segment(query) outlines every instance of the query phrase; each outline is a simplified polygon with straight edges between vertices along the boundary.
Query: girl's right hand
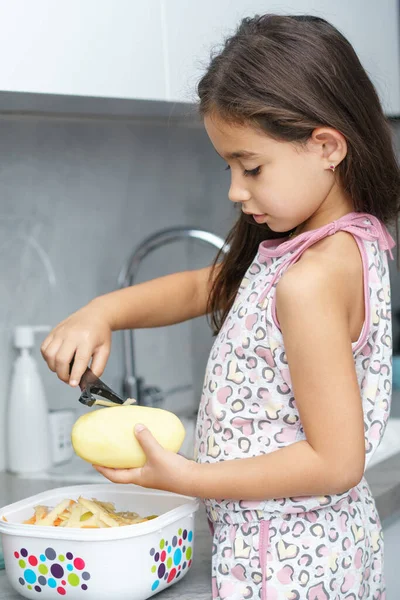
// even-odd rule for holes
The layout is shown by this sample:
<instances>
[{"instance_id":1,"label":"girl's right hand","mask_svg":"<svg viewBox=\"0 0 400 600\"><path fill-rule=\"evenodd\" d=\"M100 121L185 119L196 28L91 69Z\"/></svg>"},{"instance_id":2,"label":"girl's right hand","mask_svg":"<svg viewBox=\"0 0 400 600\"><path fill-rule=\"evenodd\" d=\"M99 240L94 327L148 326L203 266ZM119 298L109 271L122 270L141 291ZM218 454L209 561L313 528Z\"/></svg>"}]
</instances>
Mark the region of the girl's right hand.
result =
<instances>
[{"instance_id":1,"label":"girl's right hand","mask_svg":"<svg viewBox=\"0 0 400 600\"><path fill-rule=\"evenodd\" d=\"M55 327L44 341L41 347L41 352L50 369L57 374L60 379L74 387L78 384L92 357L91 369L99 378L104 370L110 353L112 330L103 312L89 304L71 315ZM70 363L74 357L73 367L70 374Z\"/></svg>"}]
</instances>

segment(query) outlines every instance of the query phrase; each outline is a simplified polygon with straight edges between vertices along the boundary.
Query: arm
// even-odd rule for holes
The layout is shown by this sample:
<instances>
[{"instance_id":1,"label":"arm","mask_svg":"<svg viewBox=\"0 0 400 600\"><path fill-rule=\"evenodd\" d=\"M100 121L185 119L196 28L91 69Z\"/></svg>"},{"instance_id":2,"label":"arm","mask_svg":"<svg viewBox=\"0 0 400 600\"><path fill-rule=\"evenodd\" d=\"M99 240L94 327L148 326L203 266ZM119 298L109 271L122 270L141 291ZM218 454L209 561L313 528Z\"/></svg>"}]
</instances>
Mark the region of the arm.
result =
<instances>
[{"instance_id":1,"label":"arm","mask_svg":"<svg viewBox=\"0 0 400 600\"><path fill-rule=\"evenodd\" d=\"M201 269L177 273L158 278L98 297L57 325L44 341L41 348L43 356L51 370L56 372L60 379L76 386L92 357L91 368L99 377L104 370L111 349L111 332L122 329L164 326L184 321L205 314L210 289L219 267L212 272L212 266ZM72 374L69 373L69 366L74 354L75 358Z\"/></svg>"},{"instance_id":2,"label":"arm","mask_svg":"<svg viewBox=\"0 0 400 600\"><path fill-rule=\"evenodd\" d=\"M147 430L136 433L148 457L144 468L115 472L109 469L98 468L107 477L116 482L137 484L205 498L224 498L257 500L287 497L342 493L357 484L363 475L365 455L364 429L362 405L354 365L349 328L349 312L352 301L348 278L328 264L300 261L286 273L277 286L277 310L284 339L294 393L306 439L265 455L237 460L230 460L207 464L198 464L162 450Z\"/></svg>"},{"instance_id":3,"label":"arm","mask_svg":"<svg viewBox=\"0 0 400 600\"><path fill-rule=\"evenodd\" d=\"M157 327L170 325L181 322L206 314L206 307L211 284L210 278L211 272L211 266L197 270L180 272L158 278L123 289L112 292L94 299L88 306L97 311L101 311L106 317L113 331L128 329Z\"/></svg>"}]
</instances>

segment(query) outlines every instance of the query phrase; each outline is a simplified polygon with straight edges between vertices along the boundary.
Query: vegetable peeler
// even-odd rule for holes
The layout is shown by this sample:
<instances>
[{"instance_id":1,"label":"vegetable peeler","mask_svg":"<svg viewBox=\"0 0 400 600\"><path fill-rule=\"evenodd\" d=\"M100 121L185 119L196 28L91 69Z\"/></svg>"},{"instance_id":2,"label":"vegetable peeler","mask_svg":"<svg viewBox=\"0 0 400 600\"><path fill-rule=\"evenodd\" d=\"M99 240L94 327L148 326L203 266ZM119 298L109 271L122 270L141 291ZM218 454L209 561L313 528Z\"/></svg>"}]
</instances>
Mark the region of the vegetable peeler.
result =
<instances>
[{"instance_id":1,"label":"vegetable peeler","mask_svg":"<svg viewBox=\"0 0 400 600\"><path fill-rule=\"evenodd\" d=\"M89 366L83 374L79 383L79 386L82 392L81 396L79 397L79 401L86 406L92 407L95 403L97 399L95 395L106 399L118 405L124 404L125 400L110 388L99 378L93 373ZM74 358L70 364L70 372L71 372L74 361Z\"/></svg>"}]
</instances>

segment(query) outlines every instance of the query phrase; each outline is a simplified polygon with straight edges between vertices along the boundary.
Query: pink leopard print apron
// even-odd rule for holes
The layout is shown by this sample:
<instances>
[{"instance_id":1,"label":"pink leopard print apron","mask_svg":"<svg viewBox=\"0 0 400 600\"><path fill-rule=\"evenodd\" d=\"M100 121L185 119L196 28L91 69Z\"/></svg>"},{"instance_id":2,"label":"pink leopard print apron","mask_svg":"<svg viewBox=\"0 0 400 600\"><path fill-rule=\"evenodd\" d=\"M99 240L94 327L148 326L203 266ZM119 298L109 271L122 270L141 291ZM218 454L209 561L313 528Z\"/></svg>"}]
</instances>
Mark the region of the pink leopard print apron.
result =
<instances>
[{"instance_id":1,"label":"pink leopard print apron","mask_svg":"<svg viewBox=\"0 0 400 600\"><path fill-rule=\"evenodd\" d=\"M212 347L207 366L196 430L195 459L202 463L250 457L271 452L305 438L292 389L282 336L275 313L275 290L277 282L287 268L298 260L306 249L326 236L345 231L353 235L362 256L364 275L365 323L359 338L352 346L364 413L366 465L380 443L390 411L391 391L391 358L392 354L390 285L386 252L394 246L394 241L378 218L365 213L351 213L325 226L290 239L263 241L242 281L234 303ZM261 501L210 499L204 501L213 537L212 568L213 599L226 600L258 599L263 600L384 600L383 537L379 517L367 482L364 477L357 486L343 494L272 499Z\"/></svg>"}]
</instances>

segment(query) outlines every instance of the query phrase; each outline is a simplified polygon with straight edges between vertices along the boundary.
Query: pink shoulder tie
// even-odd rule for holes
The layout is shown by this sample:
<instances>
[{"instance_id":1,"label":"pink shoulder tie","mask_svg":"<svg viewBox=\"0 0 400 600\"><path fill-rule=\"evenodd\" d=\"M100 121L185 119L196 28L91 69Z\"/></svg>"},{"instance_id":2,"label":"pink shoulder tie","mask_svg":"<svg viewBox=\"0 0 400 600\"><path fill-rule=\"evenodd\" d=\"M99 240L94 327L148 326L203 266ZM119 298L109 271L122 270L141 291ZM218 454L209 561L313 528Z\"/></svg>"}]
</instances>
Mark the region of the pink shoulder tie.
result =
<instances>
[{"instance_id":1,"label":"pink shoulder tie","mask_svg":"<svg viewBox=\"0 0 400 600\"><path fill-rule=\"evenodd\" d=\"M290 251L295 248L294 253L289 256L277 269L269 284L260 297L260 302L265 298L284 269L299 258L304 251L317 242L330 235L333 235L339 231L345 231L350 233L359 238L369 241L378 240L379 248L383 251L388 251L392 260L393 260L392 248L396 245L392 237L385 226L381 222L378 218L367 213L360 213L352 212L320 228L301 234L297 237L281 243L282 254ZM277 249L271 249L271 255L275 256L279 256L279 245ZM265 246L264 250L267 254L269 249Z\"/></svg>"}]
</instances>

